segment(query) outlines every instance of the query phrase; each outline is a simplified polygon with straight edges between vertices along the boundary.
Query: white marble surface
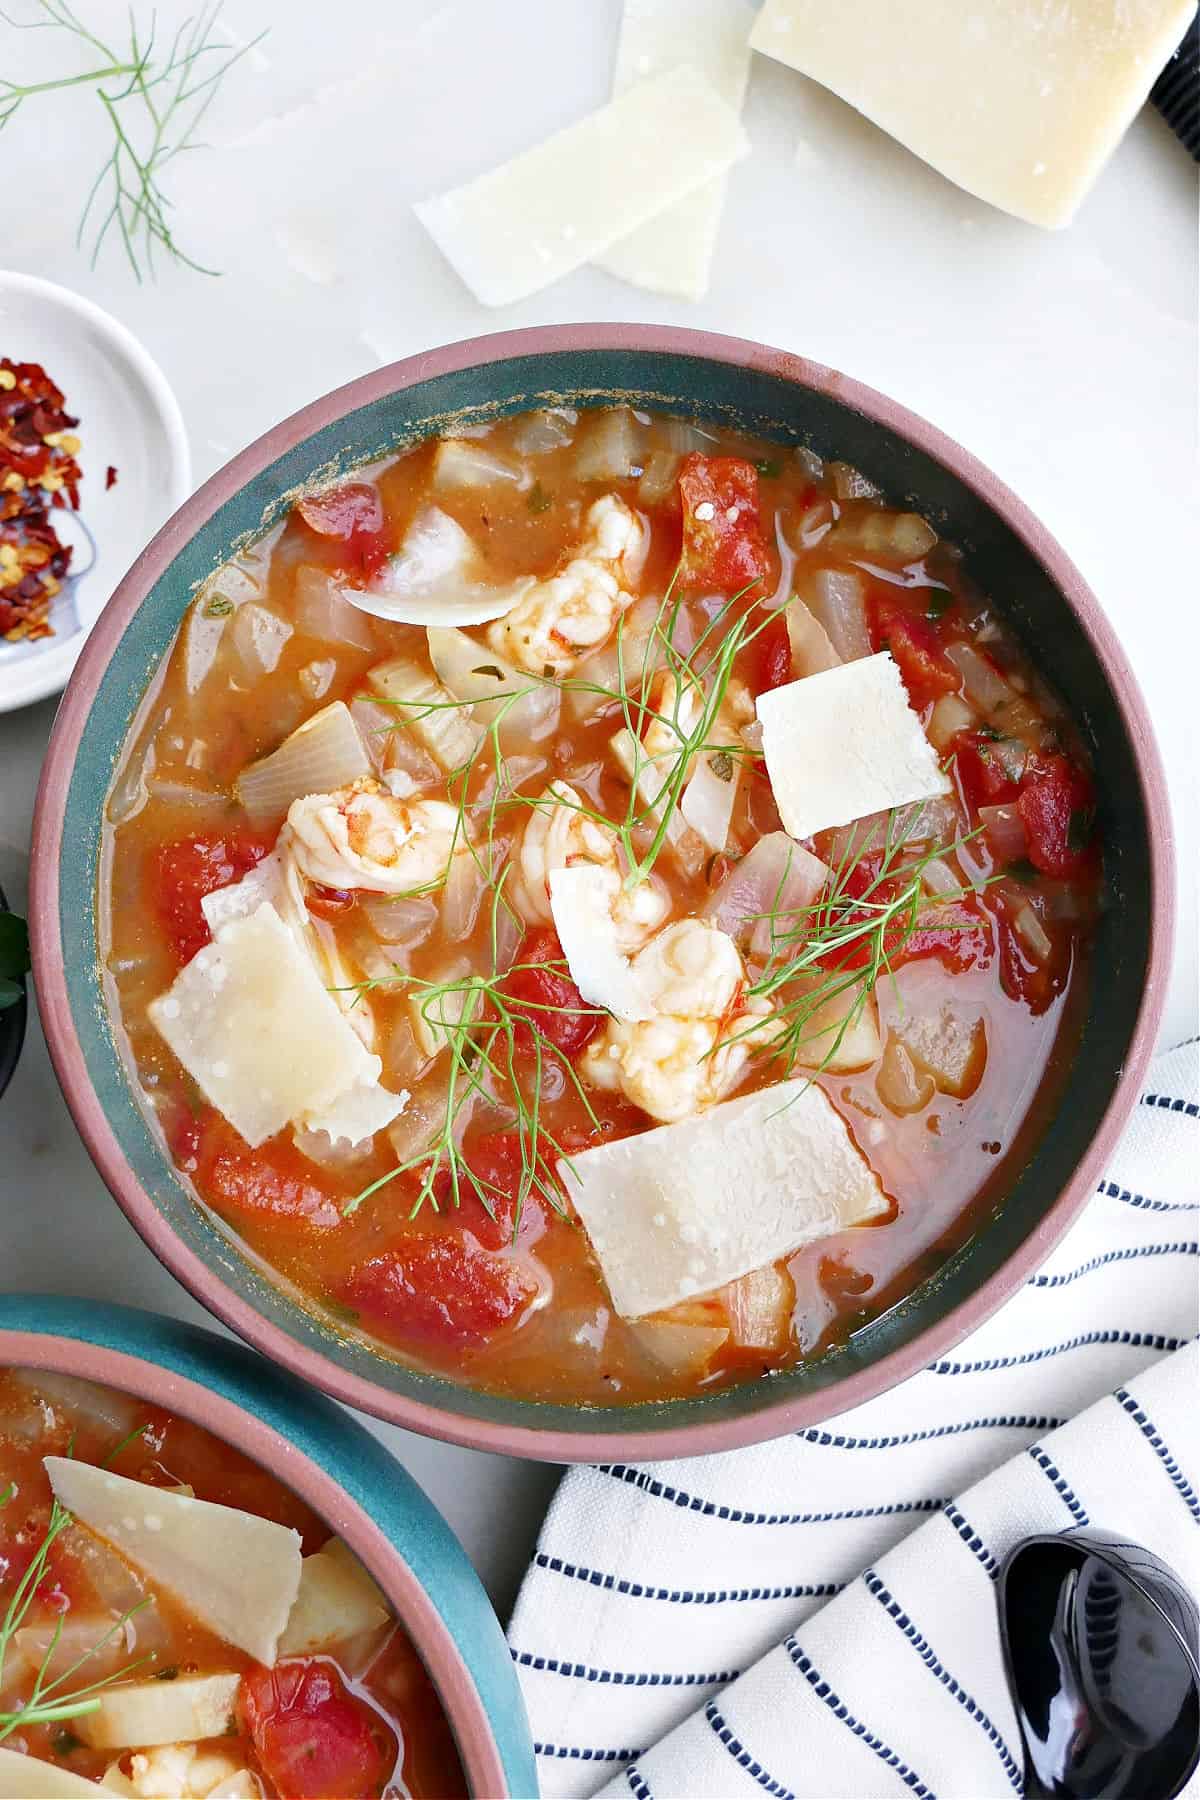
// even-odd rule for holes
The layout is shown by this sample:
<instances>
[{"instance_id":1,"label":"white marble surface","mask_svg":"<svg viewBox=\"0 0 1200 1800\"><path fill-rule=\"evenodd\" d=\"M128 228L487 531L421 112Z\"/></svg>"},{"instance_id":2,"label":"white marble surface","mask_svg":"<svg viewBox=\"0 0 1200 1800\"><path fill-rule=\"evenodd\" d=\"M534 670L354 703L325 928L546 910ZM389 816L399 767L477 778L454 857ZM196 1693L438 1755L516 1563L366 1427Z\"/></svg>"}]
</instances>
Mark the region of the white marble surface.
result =
<instances>
[{"instance_id":1,"label":"white marble surface","mask_svg":"<svg viewBox=\"0 0 1200 1800\"><path fill-rule=\"evenodd\" d=\"M1050 236L999 215L951 187L826 93L759 59L746 112L754 154L733 173L711 295L696 308L658 299L586 269L526 303L490 313L472 301L415 222L408 204L504 157L604 98L619 11L617 0L345 0L336 8L269 0L227 0L227 26L244 41L266 26L270 35L229 80L205 126L212 149L177 163L172 185L180 238L220 279L172 269L140 288L111 249L93 273L71 241L94 147L87 96L33 102L2 136L5 263L80 289L124 319L159 359L183 404L199 479L282 415L368 368L443 341L514 325L593 318L684 322L757 338L845 368L923 412L991 464L1043 517L1097 588L1144 686L1170 770L1188 892L1165 1032L1169 1042L1195 1029L1195 803L1184 773L1195 761L1195 574L1200 552L1192 492L1196 390L1195 172L1158 119L1140 118L1070 232ZM0 1287L84 1293L200 1316L122 1221L74 1135L33 1020L23 1064L0 1112ZM457 1527L501 1607L510 1600L554 1473L382 1431ZM54 706L0 718L0 882L23 897L32 796ZM0 24L0 68L40 74L54 44ZM103 27L123 15L123 0L92 0L87 16ZM167 26L190 8L164 0L158 12Z\"/></svg>"}]
</instances>

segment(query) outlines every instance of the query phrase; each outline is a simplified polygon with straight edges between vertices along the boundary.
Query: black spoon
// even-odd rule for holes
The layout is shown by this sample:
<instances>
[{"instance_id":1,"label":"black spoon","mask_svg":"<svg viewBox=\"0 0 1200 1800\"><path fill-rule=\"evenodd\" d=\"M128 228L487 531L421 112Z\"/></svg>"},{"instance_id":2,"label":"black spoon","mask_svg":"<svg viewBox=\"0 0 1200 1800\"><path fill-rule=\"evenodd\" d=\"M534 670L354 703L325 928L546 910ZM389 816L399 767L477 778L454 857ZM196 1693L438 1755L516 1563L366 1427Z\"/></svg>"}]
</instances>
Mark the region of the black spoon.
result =
<instances>
[{"instance_id":1,"label":"black spoon","mask_svg":"<svg viewBox=\"0 0 1200 1800\"><path fill-rule=\"evenodd\" d=\"M1103 1532L1025 1538L1007 1555L997 1583L1002 1647L1025 1752L1025 1800L1174 1800L1200 1762L1200 1611L1174 1572L1148 1550Z\"/></svg>"}]
</instances>

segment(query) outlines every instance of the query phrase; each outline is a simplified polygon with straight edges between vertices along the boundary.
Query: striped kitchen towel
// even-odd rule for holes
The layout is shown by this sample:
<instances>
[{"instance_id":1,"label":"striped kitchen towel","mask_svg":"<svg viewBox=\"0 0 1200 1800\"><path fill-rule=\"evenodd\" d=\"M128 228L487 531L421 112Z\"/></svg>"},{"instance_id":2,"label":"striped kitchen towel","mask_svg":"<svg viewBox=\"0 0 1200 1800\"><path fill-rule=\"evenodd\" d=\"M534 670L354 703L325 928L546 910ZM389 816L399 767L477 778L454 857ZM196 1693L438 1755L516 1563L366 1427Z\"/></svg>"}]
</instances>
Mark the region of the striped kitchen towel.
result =
<instances>
[{"instance_id":1,"label":"striped kitchen towel","mask_svg":"<svg viewBox=\"0 0 1200 1800\"><path fill-rule=\"evenodd\" d=\"M1127 1533L1164 1556L1200 1596L1200 1439L1197 1374L1200 1107L1194 1043L1161 1057L1098 1194L1042 1271L968 1341L904 1385L823 1426L743 1451L656 1465L572 1469L551 1506L508 1633L525 1692L545 1796L620 1795L626 1800L760 1800L761 1795L969 1800L1020 1793L1020 1745L995 1633L994 1578L1007 1547L1024 1534L1090 1524Z\"/></svg>"}]
</instances>

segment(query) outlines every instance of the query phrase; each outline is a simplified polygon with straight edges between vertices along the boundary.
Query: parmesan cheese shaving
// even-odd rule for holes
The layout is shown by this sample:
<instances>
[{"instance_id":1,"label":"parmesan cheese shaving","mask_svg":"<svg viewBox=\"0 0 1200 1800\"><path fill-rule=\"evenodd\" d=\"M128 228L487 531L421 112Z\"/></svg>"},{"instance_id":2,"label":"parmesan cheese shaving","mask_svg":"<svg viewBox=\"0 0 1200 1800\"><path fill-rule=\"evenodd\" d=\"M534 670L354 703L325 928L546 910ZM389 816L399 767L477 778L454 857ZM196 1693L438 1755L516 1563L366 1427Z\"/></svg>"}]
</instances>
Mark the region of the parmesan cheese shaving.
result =
<instances>
[{"instance_id":1,"label":"parmesan cheese shaving","mask_svg":"<svg viewBox=\"0 0 1200 1800\"><path fill-rule=\"evenodd\" d=\"M0 1800L102 1800L108 1790L65 1769L0 1745Z\"/></svg>"},{"instance_id":2,"label":"parmesan cheese shaving","mask_svg":"<svg viewBox=\"0 0 1200 1800\"><path fill-rule=\"evenodd\" d=\"M614 244L691 193L711 183L749 150L737 113L696 69L685 65L634 86L593 113L468 184L417 205L414 211L471 291L484 305L501 306L523 299L608 251Z\"/></svg>"},{"instance_id":3,"label":"parmesan cheese shaving","mask_svg":"<svg viewBox=\"0 0 1200 1800\"><path fill-rule=\"evenodd\" d=\"M579 1153L558 1163L559 1174L589 1236L618 1314L635 1319L662 1311L690 1297L712 1291L813 1241L880 1215L889 1205L878 1181L823 1089L806 1079L797 1079L719 1104L701 1115Z\"/></svg>"},{"instance_id":4,"label":"parmesan cheese shaving","mask_svg":"<svg viewBox=\"0 0 1200 1800\"><path fill-rule=\"evenodd\" d=\"M746 0L625 0L613 82L614 96L623 93L635 83L677 65L683 52L730 108L740 113L747 85L751 55L747 33L753 15ZM702 300L709 286L711 264L725 201L727 177L720 175L622 240L598 259L598 267L647 290L693 301Z\"/></svg>"},{"instance_id":5,"label":"parmesan cheese shaving","mask_svg":"<svg viewBox=\"0 0 1200 1800\"><path fill-rule=\"evenodd\" d=\"M585 1000L629 1022L650 1019L655 1009L637 970L619 948L613 905L620 892L620 875L614 870L587 861L549 871L548 879L551 913L572 979Z\"/></svg>"},{"instance_id":6,"label":"parmesan cheese shaving","mask_svg":"<svg viewBox=\"0 0 1200 1800\"><path fill-rule=\"evenodd\" d=\"M806 838L818 831L847 824L877 812L950 792L950 784L907 698L896 664L886 651L785 685L758 696L757 709L763 732L763 751L774 796L786 831L794 838Z\"/></svg>"},{"instance_id":7,"label":"parmesan cheese shaving","mask_svg":"<svg viewBox=\"0 0 1200 1800\"><path fill-rule=\"evenodd\" d=\"M113 1546L150 1581L159 1583L224 1641L269 1667L275 1662L277 1644L299 1591L301 1568L299 1533L254 1514L147 1485L73 1459L49 1456L42 1459L55 1496L74 1518Z\"/></svg>"}]
</instances>

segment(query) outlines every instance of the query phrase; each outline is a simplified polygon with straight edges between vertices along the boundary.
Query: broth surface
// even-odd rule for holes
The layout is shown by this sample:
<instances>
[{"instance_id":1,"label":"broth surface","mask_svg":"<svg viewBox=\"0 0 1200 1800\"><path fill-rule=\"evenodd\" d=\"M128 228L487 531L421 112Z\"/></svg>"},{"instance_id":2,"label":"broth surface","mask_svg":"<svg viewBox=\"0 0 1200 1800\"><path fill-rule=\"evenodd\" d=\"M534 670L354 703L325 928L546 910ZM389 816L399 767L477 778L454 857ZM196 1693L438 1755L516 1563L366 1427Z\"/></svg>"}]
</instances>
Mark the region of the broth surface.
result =
<instances>
[{"instance_id":1,"label":"broth surface","mask_svg":"<svg viewBox=\"0 0 1200 1800\"><path fill-rule=\"evenodd\" d=\"M639 413L558 411L506 420L445 444L430 442L299 508L247 556L204 584L141 714L108 802L102 877L103 965L138 1084L198 1202L305 1302L392 1355L502 1393L595 1405L667 1398L759 1376L815 1353L905 1296L999 1207L1045 1126L1077 1042L1100 869L1090 777L1079 735L955 550L919 518L890 509L857 471L764 441ZM772 992L778 1009L843 983L871 1052L840 1068L835 1028L784 1058L767 1044L722 1093L703 1059L689 1070L704 1104L807 1072L831 1100L891 1202L885 1216L811 1242L749 1283L686 1299L654 1321L620 1318L554 1162L664 1121L680 1090L674 1076L600 1086L607 1020L578 997L528 855L566 783L578 802L574 820L618 827L616 857L631 892L629 940L702 915L756 844L782 828L753 718L756 696L814 672L812 621L840 663L888 649L953 785L950 796L804 840L826 865L856 939ZM350 705L388 806L441 802L473 850L397 894L308 880L305 929L342 977L326 979L383 1062L383 1086L412 1095L402 1116L355 1148L286 1129L252 1150L181 1068L147 1011L210 937L200 897L236 884L272 850L287 810L246 812L244 773L334 701ZM465 702L381 701L375 671L401 657L435 680L426 629L367 615L343 597L378 582L433 508L467 534L478 564L469 580L491 590L534 578L545 616L572 606L579 558L599 560L600 524L633 518L644 548L635 574L615 560L625 599L579 648L540 617L469 624L458 679L488 682L509 662L522 670L521 704L462 761L430 753L429 724L472 719ZM725 848L713 851L690 826L663 840L660 814L634 796L612 739L678 721L689 670L708 693L724 645L731 647L711 767L736 786ZM830 931L830 917L798 911L767 947L743 933L737 1017L812 928ZM884 936L863 935L875 909L917 883ZM476 1018L496 1066L470 1101L457 1103L481 1054Z\"/></svg>"}]
</instances>

